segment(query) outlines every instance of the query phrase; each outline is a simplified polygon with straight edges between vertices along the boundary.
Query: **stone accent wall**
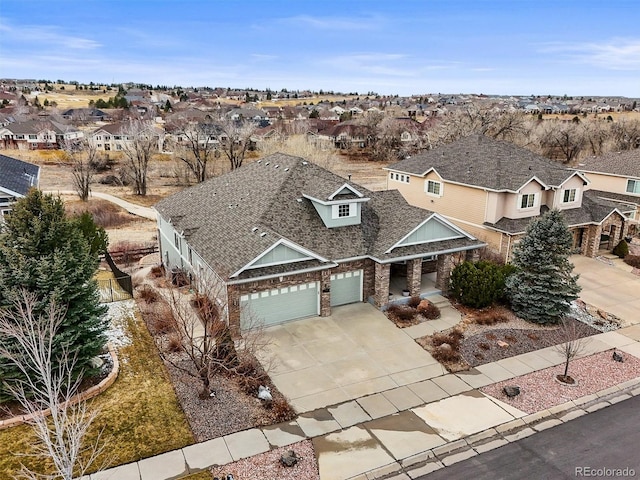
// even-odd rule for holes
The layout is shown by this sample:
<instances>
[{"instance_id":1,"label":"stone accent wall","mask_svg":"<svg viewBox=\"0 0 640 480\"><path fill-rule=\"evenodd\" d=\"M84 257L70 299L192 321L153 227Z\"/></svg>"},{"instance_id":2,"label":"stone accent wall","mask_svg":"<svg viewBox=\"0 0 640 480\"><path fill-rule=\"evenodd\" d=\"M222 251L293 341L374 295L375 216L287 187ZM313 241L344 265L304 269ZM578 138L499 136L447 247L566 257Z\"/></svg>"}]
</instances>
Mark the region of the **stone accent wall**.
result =
<instances>
[{"instance_id":1,"label":"stone accent wall","mask_svg":"<svg viewBox=\"0 0 640 480\"><path fill-rule=\"evenodd\" d=\"M406 287L409 291L411 296L418 295L420 294L421 281L422 267L422 258L418 258L408 261L407 262L407 285Z\"/></svg>"},{"instance_id":2,"label":"stone accent wall","mask_svg":"<svg viewBox=\"0 0 640 480\"><path fill-rule=\"evenodd\" d=\"M430 261L426 261L422 262L422 274L427 274L432 273L437 271L437 260L428 260Z\"/></svg>"},{"instance_id":3,"label":"stone accent wall","mask_svg":"<svg viewBox=\"0 0 640 480\"><path fill-rule=\"evenodd\" d=\"M583 236L583 240L581 248L581 254L591 258L595 257L599 248L601 234L602 230L600 225L589 225L585 230Z\"/></svg>"},{"instance_id":4,"label":"stone accent wall","mask_svg":"<svg viewBox=\"0 0 640 480\"><path fill-rule=\"evenodd\" d=\"M450 275L453 268L463 262L466 256L466 252L459 252L451 254L438 255L437 262L437 270L436 287L444 294L448 293L450 285Z\"/></svg>"},{"instance_id":5,"label":"stone accent wall","mask_svg":"<svg viewBox=\"0 0 640 480\"><path fill-rule=\"evenodd\" d=\"M324 270L321 272L320 291L320 316L324 317L331 315L331 290L330 292L331 284L331 270Z\"/></svg>"},{"instance_id":6,"label":"stone accent wall","mask_svg":"<svg viewBox=\"0 0 640 480\"><path fill-rule=\"evenodd\" d=\"M375 263L375 286L374 303L379 308L388 304L389 298L390 269L390 264L381 264Z\"/></svg>"}]
</instances>

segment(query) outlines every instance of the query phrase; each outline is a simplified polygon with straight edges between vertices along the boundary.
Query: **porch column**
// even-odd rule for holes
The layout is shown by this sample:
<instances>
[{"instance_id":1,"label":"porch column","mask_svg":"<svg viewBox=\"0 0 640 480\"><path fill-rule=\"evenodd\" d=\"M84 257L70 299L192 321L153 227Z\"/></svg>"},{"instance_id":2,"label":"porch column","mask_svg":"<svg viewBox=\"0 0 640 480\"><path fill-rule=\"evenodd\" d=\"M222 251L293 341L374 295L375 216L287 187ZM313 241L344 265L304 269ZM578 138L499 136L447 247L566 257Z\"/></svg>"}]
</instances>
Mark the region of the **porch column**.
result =
<instances>
[{"instance_id":1,"label":"porch column","mask_svg":"<svg viewBox=\"0 0 640 480\"><path fill-rule=\"evenodd\" d=\"M375 273L374 277L375 289L374 299L376 307L381 307L388 304L389 296L390 272L390 264L383 264L375 263Z\"/></svg>"},{"instance_id":2,"label":"porch column","mask_svg":"<svg viewBox=\"0 0 640 480\"><path fill-rule=\"evenodd\" d=\"M601 225L589 225L586 231L587 239L582 241L584 242L583 254L588 257L593 258L595 257L597 253L599 248L602 229Z\"/></svg>"},{"instance_id":3,"label":"porch column","mask_svg":"<svg viewBox=\"0 0 640 480\"><path fill-rule=\"evenodd\" d=\"M417 258L407 262L407 282L406 287L409 291L411 296L415 296L420 294L421 285L422 265L422 258Z\"/></svg>"},{"instance_id":4,"label":"porch column","mask_svg":"<svg viewBox=\"0 0 640 480\"><path fill-rule=\"evenodd\" d=\"M234 338L241 338L241 320L240 297L240 293L237 286L227 286L228 312L228 323L231 333Z\"/></svg>"},{"instance_id":5,"label":"porch column","mask_svg":"<svg viewBox=\"0 0 640 480\"><path fill-rule=\"evenodd\" d=\"M453 268L453 258L452 254L445 254L443 255L438 255L437 260L436 288L438 288L444 294L448 293L451 272Z\"/></svg>"},{"instance_id":6,"label":"porch column","mask_svg":"<svg viewBox=\"0 0 640 480\"><path fill-rule=\"evenodd\" d=\"M320 291L320 316L323 317L330 316L331 314L331 270L321 270Z\"/></svg>"}]
</instances>

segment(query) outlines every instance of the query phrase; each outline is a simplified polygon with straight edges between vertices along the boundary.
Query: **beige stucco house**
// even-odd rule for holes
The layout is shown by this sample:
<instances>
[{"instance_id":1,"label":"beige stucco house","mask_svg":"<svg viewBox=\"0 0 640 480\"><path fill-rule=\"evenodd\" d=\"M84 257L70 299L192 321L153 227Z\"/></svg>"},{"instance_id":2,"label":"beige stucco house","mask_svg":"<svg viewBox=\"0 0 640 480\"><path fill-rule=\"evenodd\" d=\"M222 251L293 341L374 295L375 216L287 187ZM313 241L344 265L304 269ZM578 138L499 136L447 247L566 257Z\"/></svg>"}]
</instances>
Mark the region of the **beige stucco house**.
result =
<instances>
[{"instance_id":1,"label":"beige stucco house","mask_svg":"<svg viewBox=\"0 0 640 480\"><path fill-rule=\"evenodd\" d=\"M387 188L399 190L409 203L438 213L484 242L505 259L509 259L514 245L524 234L529 222L550 209L559 209L572 231L575 249L592 258L602 248L612 249L627 233L629 223L625 213L629 206L614 199L605 199L590 190L591 182L585 173L574 169L570 169L508 142L499 141L482 135L471 135L450 144L403 160L388 167Z\"/></svg>"}]
</instances>

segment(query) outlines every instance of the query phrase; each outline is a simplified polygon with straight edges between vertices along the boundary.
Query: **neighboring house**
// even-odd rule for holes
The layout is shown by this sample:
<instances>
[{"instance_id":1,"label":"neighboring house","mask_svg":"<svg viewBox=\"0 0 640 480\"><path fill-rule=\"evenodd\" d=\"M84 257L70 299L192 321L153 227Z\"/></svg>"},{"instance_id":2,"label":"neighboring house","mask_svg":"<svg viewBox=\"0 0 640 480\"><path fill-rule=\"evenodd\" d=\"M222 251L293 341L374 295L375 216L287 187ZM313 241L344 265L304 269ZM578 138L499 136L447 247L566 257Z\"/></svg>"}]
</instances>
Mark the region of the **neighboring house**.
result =
<instances>
[{"instance_id":1,"label":"neighboring house","mask_svg":"<svg viewBox=\"0 0 640 480\"><path fill-rule=\"evenodd\" d=\"M638 225L640 221L640 150L636 149L623 152L614 152L598 157L593 157L586 159L576 167L580 171L586 175L590 182L590 192L600 198L626 204L627 206L624 210L625 215L629 218L629 234L637 234L639 230Z\"/></svg>"},{"instance_id":2,"label":"neighboring house","mask_svg":"<svg viewBox=\"0 0 640 480\"><path fill-rule=\"evenodd\" d=\"M20 198L25 197L31 187L37 188L39 184L40 170L39 166L3 155L0 155L0 222L2 222L5 215L11 211L11 206Z\"/></svg>"},{"instance_id":3,"label":"neighboring house","mask_svg":"<svg viewBox=\"0 0 640 480\"><path fill-rule=\"evenodd\" d=\"M387 187L400 191L410 204L434 210L485 242L505 259L510 258L514 244L522 238L530 221L552 208L560 210L573 235L573 247L584 255L594 257L601 248L612 249L619 240L627 235L629 224L624 214L626 207L623 203L602 199L589 190L589 181L585 174L563 166L515 145L480 135L471 135L450 144L406 159L388 167Z\"/></svg>"},{"instance_id":4,"label":"neighboring house","mask_svg":"<svg viewBox=\"0 0 640 480\"><path fill-rule=\"evenodd\" d=\"M357 148L363 148L367 146L369 129L365 126L354 120L349 120L330 127L325 130L318 132L317 141L321 144L326 145L330 145L336 148L345 149L356 147Z\"/></svg>"},{"instance_id":5,"label":"neighboring house","mask_svg":"<svg viewBox=\"0 0 640 480\"><path fill-rule=\"evenodd\" d=\"M157 204L160 251L167 272L181 270L190 275L198 287L217 285L222 292L216 297L228 310L228 320L235 329L250 324L252 318L258 318L268 325L316 315L328 316L333 306L364 301L372 298L378 307L389 303L391 265L405 269L407 290L412 294L419 294L423 270L436 271L436 287L446 290L452 265L484 244L435 213L411 206L395 191L372 192L301 158L282 154L275 154L170 196Z\"/></svg>"},{"instance_id":6,"label":"neighboring house","mask_svg":"<svg viewBox=\"0 0 640 480\"><path fill-rule=\"evenodd\" d=\"M133 140L129 132L129 125L126 121L116 123L104 125L98 128L91 133L89 137L89 141L93 142L99 151L122 151L125 145ZM157 150L161 152L164 145L164 131L154 125L153 130L157 136Z\"/></svg>"},{"instance_id":7,"label":"neighboring house","mask_svg":"<svg viewBox=\"0 0 640 480\"><path fill-rule=\"evenodd\" d=\"M93 122L106 121L110 118L108 114L102 110L95 108L73 108L64 111L61 115L64 119L82 122Z\"/></svg>"},{"instance_id":8,"label":"neighboring house","mask_svg":"<svg viewBox=\"0 0 640 480\"><path fill-rule=\"evenodd\" d=\"M72 126L63 124L52 120L44 119L38 119L24 122L14 122L0 128L0 149L34 150L39 149L56 149L64 147L65 143L77 141L83 137L83 132Z\"/></svg>"}]
</instances>

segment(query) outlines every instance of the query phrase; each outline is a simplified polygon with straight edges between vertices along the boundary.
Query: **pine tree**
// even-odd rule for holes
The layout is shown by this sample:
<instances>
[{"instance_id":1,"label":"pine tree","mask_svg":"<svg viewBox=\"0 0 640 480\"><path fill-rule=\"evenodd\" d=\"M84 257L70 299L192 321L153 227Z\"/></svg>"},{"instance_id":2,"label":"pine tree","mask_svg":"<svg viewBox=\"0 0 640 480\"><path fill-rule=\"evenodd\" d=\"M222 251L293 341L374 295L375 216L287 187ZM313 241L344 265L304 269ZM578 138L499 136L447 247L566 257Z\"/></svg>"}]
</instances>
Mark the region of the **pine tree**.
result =
<instances>
[{"instance_id":1,"label":"pine tree","mask_svg":"<svg viewBox=\"0 0 640 480\"><path fill-rule=\"evenodd\" d=\"M34 293L38 300L35 311L35 315L43 315L51 301L65 308L65 318L55 339L54 356L58 362L67 361L62 354L64 346L76 355L74 375L93 374L90 360L101 352L106 342L104 332L107 326L104 316L106 308L100 305L97 285L93 278L97 265L98 258L91 248L77 221L66 218L63 201L34 189L27 196L16 203L0 234L0 308L11 309L19 297L21 289ZM19 373L0 358L0 397L7 393L2 388L1 382L19 378ZM6 345L12 342L12 338L0 338L0 342Z\"/></svg>"},{"instance_id":2,"label":"pine tree","mask_svg":"<svg viewBox=\"0 0 640 480\"><path fill-rule=\"evenodd\" d=\"M510 302L515 313L524 319L543 324L556 323L569 311L571 301L575 299L581 289L577 284L577 276L572 276L573 264L568 260L572 247L572 237L558 210L552 210L529 224L525 237L514 249L512 263L518 270L507 279L506 285Z\"/></svg>"}]
</instances>

